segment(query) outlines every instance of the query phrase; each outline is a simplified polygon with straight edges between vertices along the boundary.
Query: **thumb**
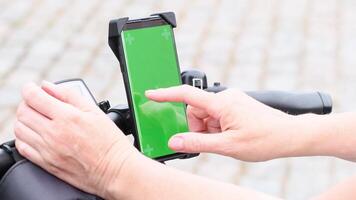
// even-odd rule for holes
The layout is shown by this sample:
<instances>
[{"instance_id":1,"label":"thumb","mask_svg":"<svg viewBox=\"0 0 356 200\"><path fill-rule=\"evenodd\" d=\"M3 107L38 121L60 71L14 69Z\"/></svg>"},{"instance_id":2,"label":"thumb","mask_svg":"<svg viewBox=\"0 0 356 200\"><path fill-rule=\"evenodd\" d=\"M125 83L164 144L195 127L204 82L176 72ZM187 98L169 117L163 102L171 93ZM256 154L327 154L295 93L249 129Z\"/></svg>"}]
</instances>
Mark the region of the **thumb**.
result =
<instances>
[{"instance_id":1,"label":"thumb","mask_svg":"<svg viewBox=\"0 0 356 200\"><path fill-rule=\"evenodd\" d=\"M224 149L228 149L226 147L229 143L228 139L224 133L211 133L207 134L201 133L187 132L189 133L183 133L177 134L171 137L168 143L168 146L173 150L179 152L192 153L196 153L205 152L212 153L225 154Z\"/></svg>"},{"instance_id":2,"label":"thumb","mask_svg":"<svg viewBox=\"0 0 356 200\"><path fill-rule=\"evenodd\" d=\"M46 81L42 81L41 88L50 95L57 99L61 101L72 105L75 107L80 108L84 108L92 106L92 103L86 99L76 91L66 87L58 85L56 85L50 82Z\"/></svg>"}]
</instances>

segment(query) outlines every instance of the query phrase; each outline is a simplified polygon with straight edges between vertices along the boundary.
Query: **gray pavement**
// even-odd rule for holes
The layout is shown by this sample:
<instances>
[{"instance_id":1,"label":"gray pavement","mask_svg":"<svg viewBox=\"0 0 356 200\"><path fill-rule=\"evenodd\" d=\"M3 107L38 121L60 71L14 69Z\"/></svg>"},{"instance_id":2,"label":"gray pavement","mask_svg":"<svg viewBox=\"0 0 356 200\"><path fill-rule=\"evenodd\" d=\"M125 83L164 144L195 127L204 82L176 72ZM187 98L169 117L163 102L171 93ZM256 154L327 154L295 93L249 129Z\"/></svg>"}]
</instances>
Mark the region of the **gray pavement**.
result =
<instances>
[{"instance_id":1,"label":"gray pavement","mask_svg":"<svg viewBox=\"0 0 356 200\"><path fill-rule=\"evenodd\" d=\"M67 78L80 77L86 81L98 99L110 99L113 104L126 102L123 84L118 63L107 44L107 28L110 19L126 16L138 17L161 11L175 11L177 15L178 27L175 32L179 56L182 68L195 68L205 71L211 81L220 81L230 87L235 87L245 90L270 89L307 91L320 90L334 94L335 112L356 111L356 95L354 88L356 77L356 57L354 51L356 47L356 2L351 0L149 0L142 1L136 0L74 0L0 0L0 142L12 138L12 124L16 107L20 99L21 86L26 82L31 81L39 82L43 79L53 81ZM314 195L355 172L355 164L337 159L320 157L281 159L260 163L247 163L215 155L203 154L197 158L170 162L169 165L197 174L219 180L253 188L258 190L289 199L305 199Z\"/></svg>"}]
</instances>

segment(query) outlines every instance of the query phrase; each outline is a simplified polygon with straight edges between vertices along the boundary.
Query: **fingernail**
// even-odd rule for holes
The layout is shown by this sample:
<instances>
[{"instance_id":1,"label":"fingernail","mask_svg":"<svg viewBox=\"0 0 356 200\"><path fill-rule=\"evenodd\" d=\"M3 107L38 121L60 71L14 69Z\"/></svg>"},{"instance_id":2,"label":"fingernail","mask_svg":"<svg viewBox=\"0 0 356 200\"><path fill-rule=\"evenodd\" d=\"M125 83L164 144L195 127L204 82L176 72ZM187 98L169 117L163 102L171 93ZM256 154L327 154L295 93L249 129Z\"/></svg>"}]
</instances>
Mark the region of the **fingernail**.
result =
<instances>
[{"instance_id":1,"label":"fingernail","mask_svg":"<svg viewBox=\"0 0 356 200\"><path fill-rule=\"evenodd\" d=\"M43 86L53 86L54 84L48 81L44 80L43 80L41 84Z\"/></svg>"},{"instance_id":2,"label":"fingernail","mask_svg":"<svg viewBox=\"0 0 356 200\"><path fill-rule=\"evenodd\" d=\"M154 90L146 90L145 93L145 95L152 95L154 92Z\"/></svg>"},{"instance_id":3,"label":"fingernail","mask_svg":"<svg viewBox=\"0 0 356 200\"><path fill-rule=\"evenodd\" d=\"M44 80L43 80L41 84L41 88L48 92L50 91L48 90L52 91L56 90L58 86L51 82Z\"/></svg>"},{"instance_id":4,"label":"fingernail","mask_svg":"<svg viewBox=\"0 0 356 200\"><path fill-rule=\"evenodd\" d=\"M169 147L175 150L179 150L184 148L184 139L182 137L178 136L174 137L169 140Z\"/></svg>"}]
</instances>

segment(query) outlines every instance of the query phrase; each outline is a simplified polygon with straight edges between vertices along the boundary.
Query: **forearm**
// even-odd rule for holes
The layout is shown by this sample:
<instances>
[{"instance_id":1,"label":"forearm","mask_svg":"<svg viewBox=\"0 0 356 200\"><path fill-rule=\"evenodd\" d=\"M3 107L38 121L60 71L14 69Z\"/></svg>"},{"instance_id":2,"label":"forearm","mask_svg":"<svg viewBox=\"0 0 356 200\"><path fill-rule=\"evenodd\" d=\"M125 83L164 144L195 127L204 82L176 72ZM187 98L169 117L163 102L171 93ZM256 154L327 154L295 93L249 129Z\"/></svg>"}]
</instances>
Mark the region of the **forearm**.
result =
<instances>
[{"instance_id":1,"label":"forearm","mask_svg":"<svg viewBox=\"0 0 356 200\"><path fill-rule=\"evenodd\" d=\"M313 115L312 114L308 115L297 116L294 121L294 129L292 126L286 134L291 134L289 143L291 148L290 148L287 156L333 156L353 161L356 161L356 113L345 113L341 114L337 114L325 116Z\"/></svg>"},{"instance_id":2,"label":"forearm","mask_svg":"<svg viewBox=\"0 0 356 200\"><path fill-rule=\"evenodd\" d=\"M324 192L316 197L312 198L314 200L335 200L333 199L343 200L354 199L354 198L356 195L356 176L353 177L348 179L334 186L330 189Z\"/></svg>"},{"instance_id":3,"label":"forearm","mask_svg":"<svg viewBox=\"0 0 356 200\"><path fill-rule=\"evenodd\" d=\"M120 197L120 199L168 199L172 200L195 199L199 200L200 199L240 199L277 199L266 195L250 190L235 186L230 184L222 183L205 178L190 174L165 166L157 162L144 158L133 161L131 166L142 166L122 172L123 177L118 178L116 186L111 192L111 199L118 199L115 197Z\"/></svg>"}]
</instances>

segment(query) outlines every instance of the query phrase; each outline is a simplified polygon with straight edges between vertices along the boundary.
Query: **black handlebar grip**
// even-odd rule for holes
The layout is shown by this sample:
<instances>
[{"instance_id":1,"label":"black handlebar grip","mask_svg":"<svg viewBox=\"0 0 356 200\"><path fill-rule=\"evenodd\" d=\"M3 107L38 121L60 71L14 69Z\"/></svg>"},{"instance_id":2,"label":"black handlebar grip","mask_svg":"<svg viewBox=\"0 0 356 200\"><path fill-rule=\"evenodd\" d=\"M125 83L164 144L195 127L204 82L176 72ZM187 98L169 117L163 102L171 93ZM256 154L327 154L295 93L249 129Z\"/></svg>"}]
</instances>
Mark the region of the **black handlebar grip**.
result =
<instances>
[{"instance_id":1,"label":"black handlebar grip","mask_svg":"<svg viewBox=\"0 0 356 200\"><path fill-rule=\"evenodd\" d=\"M133 124L131 117L130 110L128 106L129 105L118 105L116 106L111 108L107 111L107 115L116 125L125 135L129 135L132 133L133 127L132 128Z\"/></svg>"},{"instance_id":2,"label":"black handlebar grip","mask_svg":"<svg viewBox=\"0 0 356 200\"><path fill-rule=\"evenodd\" d=\"M0 149L0 178L3 177L3 176L7 171L15 162L14 160L9 153L2 149Z\"/></svg>"},{"instance_id":3,"label":"black handlebar grip","mask_svg":"<svg viewBox=\"0 0 356 200\"><path fill-rule=\"evenodd\" d=\"M246 92L249 96L264 104L274 108L285 112L289 114L296 115L308 113L321 114L328 114L332 112L332 99L330 95L323 93L319 92L301 93L294 93L278 91L260 91L252 92Z\"/></svg>"}]
</instances>

